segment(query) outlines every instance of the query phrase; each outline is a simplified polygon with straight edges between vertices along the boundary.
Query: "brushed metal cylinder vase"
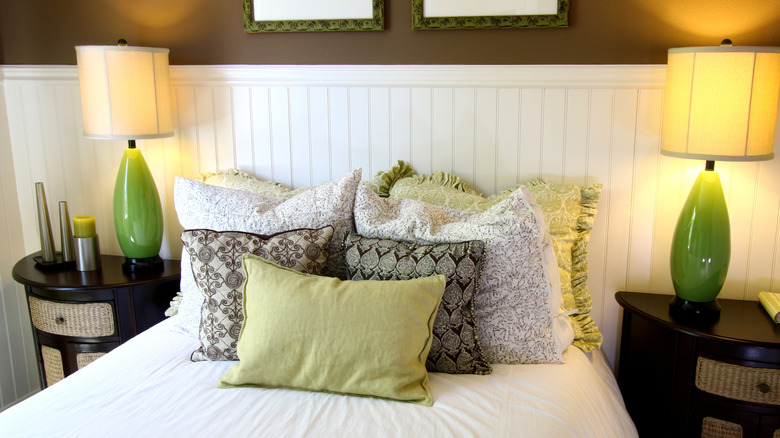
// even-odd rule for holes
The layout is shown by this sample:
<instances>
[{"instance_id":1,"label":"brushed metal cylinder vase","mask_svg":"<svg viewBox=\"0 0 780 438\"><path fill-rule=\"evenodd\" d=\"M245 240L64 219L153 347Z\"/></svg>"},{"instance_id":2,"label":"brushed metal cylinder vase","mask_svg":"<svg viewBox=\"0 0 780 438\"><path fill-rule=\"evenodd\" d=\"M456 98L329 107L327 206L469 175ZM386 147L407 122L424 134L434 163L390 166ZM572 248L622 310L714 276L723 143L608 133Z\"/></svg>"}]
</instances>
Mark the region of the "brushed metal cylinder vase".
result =
<instances>
[{"instance_id":1,"label":"brushed metal cylinder vase","mask_svg":"<svg viewBox=\"0 0 780 438\"><path fill-rule=\"evenodd\" d=\"M97 235L93 236L87 237L74 237L76 253L76 269L79 271L93 271L101 269L101 260L99 246L99 240Z\"/></svg>"}]
</instances>

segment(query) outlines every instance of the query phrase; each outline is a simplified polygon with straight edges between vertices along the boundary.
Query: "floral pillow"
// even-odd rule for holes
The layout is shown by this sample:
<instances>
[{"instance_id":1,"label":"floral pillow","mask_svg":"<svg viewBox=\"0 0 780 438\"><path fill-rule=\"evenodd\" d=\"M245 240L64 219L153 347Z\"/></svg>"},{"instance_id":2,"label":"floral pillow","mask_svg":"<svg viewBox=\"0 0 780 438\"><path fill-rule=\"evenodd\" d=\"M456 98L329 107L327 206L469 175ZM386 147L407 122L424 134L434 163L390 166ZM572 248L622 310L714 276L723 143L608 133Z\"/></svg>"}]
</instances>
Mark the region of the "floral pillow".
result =
<instances>
[{"instance_id":1,"label":"floral pillow","mask_svg":"<svg viewBox=\"0 0 780 438\"><path fill-rule=\"evenodd\" d=\"M299 228L318 228L330 225L334 226L334 239L340 243L346 233L355 230L352 215L355 193L362 171L357 169L334 181L323 183L290 198L277 197L265 194L210 185L177 176L174 187L174 202L180 224L186 229L208 229L220 231L238 231L266 235ZM203 300L192 275L186 275L191 271L190 258L183 247L181 291L183 296L178 310L180 331L197 338L199 331L201 307ZM346 277L343 253L339 248L330 248L330 253L323 274L342 278Z\"/></svg>"},{"instance_id":2,"label":"floral pillow","mask_svg":"<svg viewBox=\"0 0 780 438\"><path fill-rule=\"evenodd\" d=\"M554 256L541 219L526 199L530 196L526 190L518 190L482 213L471 213L454 210L411 199L391 199L378 197L367 184L360 184L355 201L355 222L358 233L379 238L425 243L450 243L477 240L483 241L486 247L484 269L476 302L475 314L480 325L480 338L483 351L489 363L559 363L563 361L562 352L572 342L555 335L554 320L560 317L560 294L555 291L559 278L555 269ZM564 320L566 328L571 326Z\"/></svg>"},{"instance_id":3,"label":"floral pillow","mask_svg":"<svg viewBox=\"0 0 780 438\"><path fill-rule=\"evenodd\" d=\"M585 186L549 183L539 179L533 179L517 185L527 188L541 208L548 231L553 238L552 242L558 265L563 301L563 310L574 313L570 316L575 335L574 344L585 351L591 351L600 347L603 337L591 316L592 302L587 285L587 248L601 188L600 184ZM414 175L394 180L394 184L387 191L389 197L414 199L458 210L472 212L483 212L510 195L516 188L506 190L496 195L486 197L473 190L457 176L442 172L436 172L430 175ZM375 179L390 179L379 174ZM408 170L408 164L404 163L407 174L412 172Z\"/></svg>"},{"instance_id":4,"label":"floral pillow","mask_svg":"<svg viewBox=\"0 0 780 438\"><path fill-rule=\"evenodd\" d=\"M202 229L184 231L181 237L190 260L195 282L204 299L201 309L199 337L201 345L191 356L192 360L238 360L236 349L244 315L242 303L244 286L246 278L242 262L243 255L248 253L256 255L279 265L301 272L318 274L323 270L334 229L330 226L318 229L298 229L266 236L242 232L227 231L221 232Z\"/></svg>"},{"instance_id":5,"label":"floral pillow","mask_svg":"<svg viewBox=\"0 0 780 438\"><path fill-rule=\"evenodd\" d=\"M347 266L348 280L407 280L439 274L446 275L446 288L434 322L432 346L427 357L426 366L428 371L456 374L489 374L491 369L482 352L474 308L482 272L485 246L481 241L429 245L409 243L387 239L369 238L350 233L344 241Z\"/></svg>"}]
</instances>

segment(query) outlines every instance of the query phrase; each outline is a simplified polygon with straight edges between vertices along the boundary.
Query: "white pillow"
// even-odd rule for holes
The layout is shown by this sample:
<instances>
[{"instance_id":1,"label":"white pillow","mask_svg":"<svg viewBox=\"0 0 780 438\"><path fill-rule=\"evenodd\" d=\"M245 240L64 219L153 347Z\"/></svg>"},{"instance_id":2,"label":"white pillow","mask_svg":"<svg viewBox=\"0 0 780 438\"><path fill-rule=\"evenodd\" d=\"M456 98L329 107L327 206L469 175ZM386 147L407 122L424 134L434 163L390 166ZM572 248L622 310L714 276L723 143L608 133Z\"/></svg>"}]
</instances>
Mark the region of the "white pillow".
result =
<instances>
[{"instance_id":1,"label":"white pillow","mask_svg":"<svg viewBox=\"0 0 780 438\"><path fill-rule=\"evenodd\" d=\"M563 363L562 353L572 340L565 334L556 333L555 325L571 332L571 324L553 324L560 314L561 295L557 265L540 212L534 211L533 199L526 189L518 190L483 213L462 212L411 199L379 198L365 182L358 187L355 202L355 221L357 232L365 236L431 243L451 243L481 239L486 245L485 265L475 309L483 351L490 363Z\"/></svg>"},{"instance_id":2,"label":"white pillow","mask_svg":"<svg viewBox=\"0 0 780 438\"><path fill-rule=\"evenodd\" d=\"M208 229L216 231L235 231L259 234L270 234L302 228L318 228L331 225L335 228L330 252L324 274L346 279L346 269L342 251L336 242L340 242L346 233L355 230L352 215L356 190L363 170L357 169L334 181L323 183L289 199L245 191L214 186L180 177L176 177L174 189L174 202L179 221L185 229ZM183 296L179 309L179 330L193 337L198 337L203 297L195 283L189 258L183 248L181 262L181 289Z\"/></svg>"}]
</instances>

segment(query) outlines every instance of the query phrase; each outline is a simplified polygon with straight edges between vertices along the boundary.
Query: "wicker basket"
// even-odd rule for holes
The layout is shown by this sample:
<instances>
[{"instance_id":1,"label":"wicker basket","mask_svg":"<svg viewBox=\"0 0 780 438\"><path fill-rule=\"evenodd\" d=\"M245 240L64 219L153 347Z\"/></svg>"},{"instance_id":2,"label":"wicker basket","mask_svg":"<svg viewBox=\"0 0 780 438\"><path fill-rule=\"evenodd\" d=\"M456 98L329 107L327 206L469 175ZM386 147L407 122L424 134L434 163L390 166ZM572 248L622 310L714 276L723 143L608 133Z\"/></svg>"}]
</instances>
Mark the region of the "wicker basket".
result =
<instances>
[{"instance_id":1,"label":"wicker basket","mask_svg":"<svg viewBox=\"0 0 780 438\"><path fill-rule=\"evenodd\" d=\"M30 311L33 325L38 329L52 334L68 336L93 337L110 336L115 333L115 325L112 307L109 303L91 303L79 304L63 303L45 300L29 296Z\"/></svg>"},{"instance_id":2,"label":"wicker basket","mask_svg":"<svg viewBox=\"0 0 780 438\"><path fill-rule=\"evenodd\" d=\"M780 405L780 369L748 367L721 362L699 356L696 373L696 387L702 391L731 399L773 405Z\"/></svg>"},{"instance_id":3,"label":"wicker basket","mask_svg":"<svg viewBox=\"0 0 780 438\"><path fill-rule=\"evenodd\" d=\"M51 386L63 379L64 375L62 356L61 352L57 349L43 345L41 347L41 352L43 361L44 371L46 382L46 387Z\"/></svg>"},{"instance_id":4,"label":"wicker basket","mask_svg":"<svg viewBox=\"0 0 780 438\"><path fill-rule=\"evenodd\" d=\"M77 354L77 365L78 369L81 369L106 354L107 353L101 352L95 352L93 353L81 353Z\"/></svg>"},{"instance_id":5,"label":"wicker basket","mask_svg":"<svg viewBox=\"0 0 780 438\"><path fill-rule=\"evenodd\" d=\"M702 430L702 438L739 438L743 437L743 430L740 425L711 417L706 417L703 419Z\"/></svg>"}]
</instances>

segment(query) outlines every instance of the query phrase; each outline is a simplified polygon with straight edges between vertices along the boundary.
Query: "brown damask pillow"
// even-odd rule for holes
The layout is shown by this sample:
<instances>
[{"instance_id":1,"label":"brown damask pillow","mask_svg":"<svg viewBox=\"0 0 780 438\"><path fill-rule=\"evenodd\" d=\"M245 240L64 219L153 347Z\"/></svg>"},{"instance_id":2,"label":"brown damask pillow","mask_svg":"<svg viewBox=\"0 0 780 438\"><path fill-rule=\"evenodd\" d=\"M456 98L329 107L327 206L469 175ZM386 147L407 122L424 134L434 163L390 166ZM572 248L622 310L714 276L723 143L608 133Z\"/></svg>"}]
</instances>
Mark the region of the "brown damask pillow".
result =
<instances>
[{"instance_id":1,"label":"brown damask pillow","mask_svg":"<svg viewBox=\"0 0 780 438\"><path fill-rule=\"evenodd\" d=\"M485 246L482 241L428 245L407 243L386 239L368 238L350 232L344 240L344 251L346 255L348 278L352 280L406 280L440 274L446 275L446 288L434 322L432 345L425 365L429 371L456 374L490 374L491 368L484 356L480 345L474 306L482 271Z\"/></svg>"},{"instance_id":2,"label":"brown damask pillow","mask_svg":"<svg viewBox=\"0 0 780 438\"><path fill-rule=\"evenodd\" d=\"M199 337L201 345L191 356L192 360L200 361L239 360L236 351L238 339L244 318L243 305L243 289L246 278L242 263L242 256L248 252L282 266L302 272L318 275L324 267L327 257L329 244L334 231L332 225L318 229L297 229L266 236L243 232L227 231L221 232L203 229L185 230L181 235L185 250L189 254L193 274L198 288L205 298L201 310Z\"/></svg>"}]
</instances>

